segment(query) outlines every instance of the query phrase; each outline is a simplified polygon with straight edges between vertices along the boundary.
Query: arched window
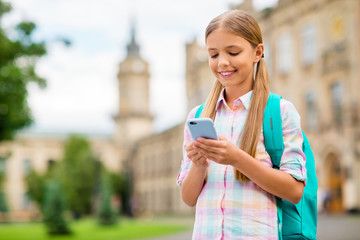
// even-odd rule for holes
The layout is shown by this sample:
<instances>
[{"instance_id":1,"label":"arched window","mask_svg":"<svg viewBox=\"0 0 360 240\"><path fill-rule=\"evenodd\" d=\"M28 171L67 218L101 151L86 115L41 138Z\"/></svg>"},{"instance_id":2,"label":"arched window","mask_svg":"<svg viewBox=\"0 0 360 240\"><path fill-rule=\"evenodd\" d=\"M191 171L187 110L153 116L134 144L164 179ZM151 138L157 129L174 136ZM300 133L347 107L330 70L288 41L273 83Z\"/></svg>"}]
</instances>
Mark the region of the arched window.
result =
<instances>
[{"instance_id":1,"label":"arched window","mask_svg":"<svg viewBox=\"0 0 360 240\"><path fill-rule=\"evenodd\" d=\"M316 95L315 91L311 90L306 93L306 125L308 129L312 130L316 129L317 125L317 120L318 114L316 104Z\"/></svg>"},{"instance_id":2,"label":"arched window","mask_svg":"<svg viewBox=\"0 0 360 240\"><path fill-rule=\"evenodd\" d=\"M23 160L23 169L24 175L27 175L31 170L31 160L27 158Z\"/></svg>"},{"instance_id":3,"label":"arched window","mask_svg":"<svg viewBox=\"0 0 360 240\"><path fill-rule=\"evenodd\" d=\"M305 66L310 65L314 62L315 58L316 50L316 36L315 25L313 24L309 24L305 25L302 31L302 61Z\"/></svg>"},{"instance_id":4,"label":"arched window","mask_svg":"<svg viewBox=\"0 0 360 240\"><path fill-rule=\"evenodd\" d=\"M288 74L291 70L294 56L293 55L293 41L291 36L290 33L285 33L279 36L277 47L277 70L278 70L280 74Z\"/></svg>"},{"instance_id":5,"label":"arched window","mask_svg":"<svg viewBox=\"0 0 360 240\"><path fill-rule=\"evenodd\" d=\"M332 108L333 118L335 122L337 125L341 125L342 123L342 107L343 89L343 84L339 82L336 82L331 85L331 94Z\"/></svg>"}]
</instances>

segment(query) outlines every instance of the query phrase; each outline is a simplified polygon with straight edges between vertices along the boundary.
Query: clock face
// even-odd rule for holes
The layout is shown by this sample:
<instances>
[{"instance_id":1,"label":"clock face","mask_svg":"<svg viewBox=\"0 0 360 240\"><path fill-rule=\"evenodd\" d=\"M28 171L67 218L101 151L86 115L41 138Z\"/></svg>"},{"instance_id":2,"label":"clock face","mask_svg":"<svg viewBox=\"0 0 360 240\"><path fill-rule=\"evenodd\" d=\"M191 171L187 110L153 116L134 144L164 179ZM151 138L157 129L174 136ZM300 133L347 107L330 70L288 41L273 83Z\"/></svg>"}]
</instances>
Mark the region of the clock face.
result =
<instances>
[{"instance_id":1,"label":"clock face","mask_svg":"<svg viewBox=\"0 0 360 240\"><path fill-rule=\"evenodd\" d=\"M133 62L132 65L132 71L135 73L140 73L144 71L145 70L145 66L144 63L138 60L137 60Z\"/></svg>"}]
</instances>

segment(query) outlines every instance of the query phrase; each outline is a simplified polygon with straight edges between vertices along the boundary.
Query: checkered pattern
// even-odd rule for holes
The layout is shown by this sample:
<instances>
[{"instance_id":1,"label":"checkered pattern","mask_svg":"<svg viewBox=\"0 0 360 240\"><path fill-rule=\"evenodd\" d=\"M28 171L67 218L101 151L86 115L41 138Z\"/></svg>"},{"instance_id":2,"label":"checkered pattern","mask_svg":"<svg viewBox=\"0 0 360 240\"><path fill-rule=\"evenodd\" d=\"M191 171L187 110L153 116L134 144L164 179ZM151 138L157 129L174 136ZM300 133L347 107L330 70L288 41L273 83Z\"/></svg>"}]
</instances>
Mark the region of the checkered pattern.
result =
<instances>
[{"instance_id":1,"label":"checkered pattern","mask_svg":"<svg viewBox=\"0 0 360 240\"><path fill-rule=\"evenodd\" d=\"M235 180L233 166L221 165L214 162L210 162L207 182L204 186L198 198L196 209L196 214L193 235L193 239L199 240L268 239L278 239L277 218L277 210L275 197L263 190L251 181L245 183ZM290 102L282 99L280 103L285 147L281 161L280 170L288 173L298 180L302 181L306 181L305 156L302 150L302 144L303 140L300 125L300 117L295 108ZM225 101L223 91L219 98L217 105L217 111L215 121L215 125L218 135L225 137L239 148L241 138L240 134L243 128L251 101L252 91L237 99L234 103L234 110L228 107ZM272 167L271 159L265 150L263 134L261 134L258 144L256 158L267 166ZM184 157L177 180L179 187L187 175L191 165L191 160L186 157L186 152L184 148ZM185 125L184 134L184 146L191 141L191 134ZM197 106L189 113L188 118L193 118L198 108Z\"/></svg>"}]
</instances>

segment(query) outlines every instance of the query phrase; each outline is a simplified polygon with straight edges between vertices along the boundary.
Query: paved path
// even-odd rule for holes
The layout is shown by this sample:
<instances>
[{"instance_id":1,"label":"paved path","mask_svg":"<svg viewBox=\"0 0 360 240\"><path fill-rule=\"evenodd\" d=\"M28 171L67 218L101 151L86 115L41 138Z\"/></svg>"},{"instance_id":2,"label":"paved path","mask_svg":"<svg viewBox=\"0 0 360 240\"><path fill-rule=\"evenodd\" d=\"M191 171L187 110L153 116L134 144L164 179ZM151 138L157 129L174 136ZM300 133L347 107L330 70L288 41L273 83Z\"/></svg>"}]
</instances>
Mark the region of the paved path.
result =
<instances>
[{"instance_id":1,"label":"paved path","mask_svg":"<svg viewBox=\"0 0 360 240\"><path fill-rule=\"evenodd\" d=\"M160 237L151 238L141 239L144 240L191 240L192 235L192 231L188 231L184 232L168 236Z\"/></svg>"},{"instance_id":2,"label":"paved path","mask_svg":"<svg viewBox=\"0 0 360 240\"><path fill-rule=\"evenodd\" d=\"M318 240L360 240L360 215L340 215L336 216L324 215L318 215L318 231L317 236ZM184 232L164 237L150 238L142 239L145 240L191 240L192 231L189 231Z\"/></svg>"},{"instance_id":3,"label":"paved path","mask_svg":"<svg viewBox=\"0 0 360 240\"><path fill-rule=\"evenodd\" d=\"M319 215L318 220L318 230L317 234L318 240L360 240L360 215L343 215L335 216Z\"/></svg>"}]
</instances>

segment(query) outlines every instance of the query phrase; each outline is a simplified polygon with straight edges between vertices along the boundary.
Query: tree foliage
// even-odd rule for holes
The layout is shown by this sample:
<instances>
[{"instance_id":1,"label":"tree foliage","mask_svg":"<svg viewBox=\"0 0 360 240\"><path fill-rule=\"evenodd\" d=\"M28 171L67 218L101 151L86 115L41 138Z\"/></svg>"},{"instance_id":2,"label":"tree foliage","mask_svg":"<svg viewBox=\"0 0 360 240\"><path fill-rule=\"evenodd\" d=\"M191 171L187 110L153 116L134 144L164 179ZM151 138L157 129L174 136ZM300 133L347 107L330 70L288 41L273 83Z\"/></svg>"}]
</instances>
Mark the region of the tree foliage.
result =
<instances>
[{"instance_id":1,"label":"tree foliage","mask_svg":"<svg viewBox=\"0 0 360 240\"><path fill-rule=\"evenodd\" d=\"M0 217L4 218L1 220L3 221L7 221L7 214L6 214L9 210L7 201L6 196L6 194L4 190L4 185L6 174L5 170L6 157L1 157L0 155Z\"/></svg>"},{"instance_id":2,"label":"tree foliage","mask_svg":"<svg viewBox=\"0 0 360 240\"><path fill-rule=\"evenodd\" d=\"M4 190L3 189L6 175L5 166L7 157L1 156L0 157L0 191Z\"/></svg>"},{"instance_id":3,"label":"tree foliage","mask_svg":"<svg viewBox=\"0 0 360 240\"><path fill-rule=\"evenodd\" d=\"M112 188L110 182L106 176L104 176L103 179L101 186L100 197L100 201L99 212L98 216L100 225L113 225L117 222L116 213L112 207L111 202L111 198L113 194Z\"/></svg>"},{"instance_id":4,"label":"tree foliage","mask_svg":"<svg viewBox=\"0 0 360 240\"><path fill-rule=\"evenodd\" d=\"M27 187L27 191L29 198L37 204L39 208L42 208L43 206L44 197L45 193L45 187L46 183L48 180L48 175L50 174L41 174L35 171L36 170L31 170L27 175L25 178L25 183Z\"/></svg>"},{"instance_id":5,"label":"tree foliage","mask_svg":"<svg viewBox=\"0 0 360 240\"><path fill-rule=\"evenodd\" d=\"M36 26L33 22L20 22L15 28L16 35L10 38L0 24L0 136L0 141L4 140L11 139L16 131L31 124L33 120L30 109L27 102L27 98L28 94L27 87L30 82L33 82L44 88L46 84L46 80L38 76L35 70L36 63L38 59L46 54L46 49L45 42L35 42L32 37ZM3 15L11 11L11 5L0 0L0 22Z\"/></svg>"},{"instance_id":6,"label":"tree foliage","mask_svg":"<svg viewBox=\"0 0 360 240\"><path fill-rule=\"evenodd\" d=\"M118 173L112 172L108 172L110 183L112 187L114 194L120 197L121 201L121 205L119 211L120 212L128 216L133 216L130 199L131 197L131 188L130 184L129 177L125 172Z\"/></svg>"},{"instance_id":7,"label":"tree foliage","mask_svg":"<svg viewBox=\"0 0 360 240\"><path fill-rule=\"evenodd\" d=\"M59 176L64 187L70 209L76 214L87 214L91 213L92 198L94 194L95 188L99 174L96 172L101 171L101 167L99 167L99 162L95 157L91 149L90 143L85 137L74 135L67 140L64 149L64 157L60 164Z\"/></svg>"},{"instance_id":8,"label":"tree foliage","mask_svg":"<svg viewBox=\"0 0 360 240\"><path fill-rule=\"evenodd\" d=\"M0 191L0 212L8 212L8 210L9 210L7 205L6 196L4 192Z\"/></svg>"},{"instance_id":9,"label":"tree foliage","mask_svg":"<svg viewBox=\"0 0 360 240\"><path fill-rule=\"evenodd\" d=\"M63 215L66 208L65 203L64 195L60 184L55 180L47 181L46 188L44 205L43 214L43 219L46 226L49 234L55 235L70 234L71 232L67 225Z\"/></svg>"}]
</instances>

